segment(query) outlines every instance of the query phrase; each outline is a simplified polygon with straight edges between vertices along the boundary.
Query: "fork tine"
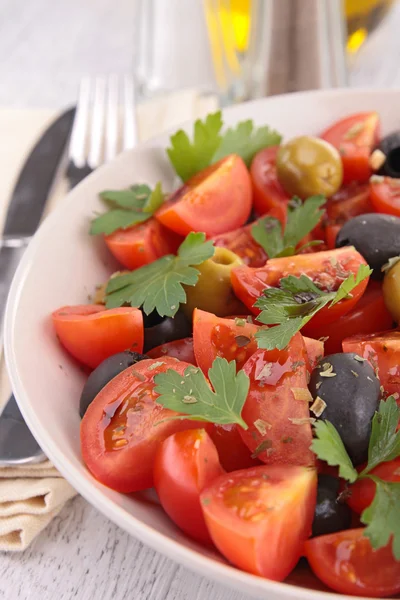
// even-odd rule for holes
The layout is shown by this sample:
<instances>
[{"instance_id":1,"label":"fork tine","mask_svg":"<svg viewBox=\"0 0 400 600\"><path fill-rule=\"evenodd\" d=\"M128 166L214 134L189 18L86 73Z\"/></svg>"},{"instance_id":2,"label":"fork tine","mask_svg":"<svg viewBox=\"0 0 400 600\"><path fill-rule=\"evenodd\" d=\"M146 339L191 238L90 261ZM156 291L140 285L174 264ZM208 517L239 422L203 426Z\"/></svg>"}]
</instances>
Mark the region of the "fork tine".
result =
<instances>
[{"instance_id":1,"label":"fork tine","mask_svg":"<svg viewBox=\"0 0 400 600\"><path fill-rule=\"evenodd\" d=\"M123 142L123 148L124 150L132 148L138 143L138 135L136 117L136 102L134 85L132 77L128 76L124 76L124 109Z\"/></svg>"},{"instance_id":2,"label":"fork tine","mask_svg":"<svg viewBox=\"0 0 400 600\"><path fill-rule=\"evenodd\" d=\"M95 81L95 85L90 135L88 159L88 165L93 169L97 168L102 163L103 137L104 132L105 102L105 96L106 82L104 78L97 77Z\"/></svg>"},{"instance_id":3,"label":"fork tine","mask_svg":"<svg viewBox=\"0 0 400 600\"><path fill-rule=\"evenodd\" d=\"M106 119L105 146L105 160L108 161L114 158L117 154L118 134L118 115L119 87L119 81L117 75L109 75L108 82L107 100Z\"/></svg>"},{"instance_id":4,"label":"fork tine","mask_svg":"<svg viewBox=\"0 0 400 600\"><path fill-rule=\"evenodd\" d=\"M89 120L90 90L90 79L86 77L81 80L77 105L77 108L72 130L69 148L69 159L76 167L81 168L85 166L86 160L86 142Z\"/></svg>"}]
</instances>

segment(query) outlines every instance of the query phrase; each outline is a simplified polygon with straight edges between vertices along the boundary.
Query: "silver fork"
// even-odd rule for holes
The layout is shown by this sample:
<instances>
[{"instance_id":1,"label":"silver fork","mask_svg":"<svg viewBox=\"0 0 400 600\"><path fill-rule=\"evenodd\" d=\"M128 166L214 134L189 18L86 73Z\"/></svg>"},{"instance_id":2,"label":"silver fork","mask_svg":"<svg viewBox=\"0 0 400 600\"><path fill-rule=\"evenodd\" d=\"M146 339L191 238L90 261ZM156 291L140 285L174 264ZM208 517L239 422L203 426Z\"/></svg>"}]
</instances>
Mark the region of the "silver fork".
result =
<instances>
[{"instance_id":1,"label":"silver fork","mask_svg":"<svg viewBox=\"0 0 400 600\"><path fill-rule=\"evenodd\" d=\"M112 160L121 151L132 148L137 144L138 136L136 117L136 102L133 78L129 76L120 77L115 74L108 77L86 78L81 80L76 114L72 131L68 157L70 162L66 173L72 188L91 172L103 163Z\"/></svg>"},{"instance_id":2,"label":"silver fork","mask_svg":"<svg viewBox=\"0 0 400 600\"><path fill-rule=\"evenodd\" d=\"M99 77L94 80L87 78L83 79L80 86L79 97L70 140L68 155L69 163L66 173L71 189L102 163L112 160L120 151L134 147L137 142L136 106L133 79L125 75L122 81L115 75L111 75L107 78ZM0 466L8 466L27 465L44 461L46 457L26 425L13 394L0 417L3 429L3 444L0 450Z\"/></svg>"}]
</instances>

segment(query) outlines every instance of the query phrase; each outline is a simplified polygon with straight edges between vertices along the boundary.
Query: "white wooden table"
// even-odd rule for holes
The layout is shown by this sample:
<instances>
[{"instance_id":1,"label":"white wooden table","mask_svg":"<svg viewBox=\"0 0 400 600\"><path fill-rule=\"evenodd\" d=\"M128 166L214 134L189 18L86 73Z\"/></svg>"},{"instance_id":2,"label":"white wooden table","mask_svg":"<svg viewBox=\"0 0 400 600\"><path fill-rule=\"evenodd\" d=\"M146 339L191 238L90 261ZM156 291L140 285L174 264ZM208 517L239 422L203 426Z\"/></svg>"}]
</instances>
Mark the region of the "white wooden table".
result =
<instances>
[{"instance_id":1,"label":"white wooden table","mask_svg":"<svg viewBox=\"0 0 400 600\"><path fill-rule=\"evenodd\" d=\"M24 554L0 554L0 600L60 600L100 598L104 600L207 600L250 600L246 596L236 593L196 575L141 544L106 519L81 498L77 497L66 506L61 513ZM123 73L131 70L133 51L134 0L33 0L0 0L1 15L0 30L0 106L43 107L51 108L62 107L74 101L78 82L82 75L112 72ZM368 85L393 87L400 85L399 53L400 7L399 1L390 18L369 41L354 61L350 85L359 86Z\"/></svg>"}]
</instances>

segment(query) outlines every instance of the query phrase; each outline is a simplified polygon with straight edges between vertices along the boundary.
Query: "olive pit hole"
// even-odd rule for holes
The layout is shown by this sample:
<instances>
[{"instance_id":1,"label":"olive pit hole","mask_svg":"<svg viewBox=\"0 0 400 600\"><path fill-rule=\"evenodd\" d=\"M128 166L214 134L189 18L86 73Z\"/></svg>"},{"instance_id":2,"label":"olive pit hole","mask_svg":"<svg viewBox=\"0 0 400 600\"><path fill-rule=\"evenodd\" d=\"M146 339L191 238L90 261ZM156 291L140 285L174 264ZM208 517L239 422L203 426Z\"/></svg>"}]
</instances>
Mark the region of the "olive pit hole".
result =
<instances>
[{"instance_id":1,"label":"olive pit hole","mask_svg":"<svg viewBox=\"0 0 400 600\"><path fill-rule=\"evenodd\" d=\"M400 178L400 145L399 147L394 148L387 154L385 168L387 174L393 177Z\"/></svg>"},{"instance_id":2,"label":"olive pit hole","mask_svg":"<svg viewBox=\"0 0 400 600\"><path fill-rule=\"evenodd\" d=\"M212 261L217 264L228 266L232 264L233 262L230 258L230 257L223 254L217 254L212 257Z\"/></svg>"}]
</instances>

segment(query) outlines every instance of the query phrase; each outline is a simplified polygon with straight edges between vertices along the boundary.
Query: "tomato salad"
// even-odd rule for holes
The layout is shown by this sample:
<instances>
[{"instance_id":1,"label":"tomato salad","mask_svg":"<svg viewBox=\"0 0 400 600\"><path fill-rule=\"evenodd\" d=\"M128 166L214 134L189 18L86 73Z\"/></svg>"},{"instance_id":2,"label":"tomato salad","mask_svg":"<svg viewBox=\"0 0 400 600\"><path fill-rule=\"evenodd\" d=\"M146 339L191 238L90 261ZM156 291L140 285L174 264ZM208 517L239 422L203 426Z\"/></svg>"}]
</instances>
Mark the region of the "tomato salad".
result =
<instances>
[{"instance_id":1,"label":"tomato salad","mask_svg":"<svg viewBox=\"0 0 400 600\"><path fill-rule=\"evenodd\" d=\"M154 487L164 510L177 527L202 544L214 546L232 564L248 572L279 581L286 579L303 555L318 578L335 592L378 597L400 594L400 435L398 431L400 403L400 131L381 139L379 115L374 111L347 116L318 135L285 140L268 126L256 128L250 120L224 131L220 111L195 124L192 138L182 130L171 137L167 155L183 185L167 194L159 181L153 188L143 182L122 190L106 190L99 195L109 210L93 219L89 233L101 236L122 267L97 289L90 305L61 307L51 315L60 344L90 372L80 399L82 457L92 475L106 486L125 494Z\"/></svg>"}]
</instances>

